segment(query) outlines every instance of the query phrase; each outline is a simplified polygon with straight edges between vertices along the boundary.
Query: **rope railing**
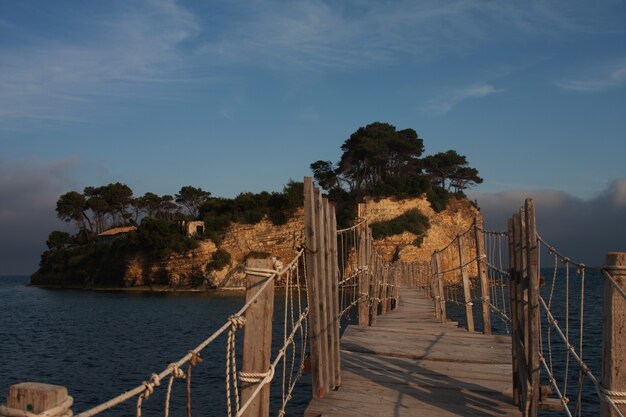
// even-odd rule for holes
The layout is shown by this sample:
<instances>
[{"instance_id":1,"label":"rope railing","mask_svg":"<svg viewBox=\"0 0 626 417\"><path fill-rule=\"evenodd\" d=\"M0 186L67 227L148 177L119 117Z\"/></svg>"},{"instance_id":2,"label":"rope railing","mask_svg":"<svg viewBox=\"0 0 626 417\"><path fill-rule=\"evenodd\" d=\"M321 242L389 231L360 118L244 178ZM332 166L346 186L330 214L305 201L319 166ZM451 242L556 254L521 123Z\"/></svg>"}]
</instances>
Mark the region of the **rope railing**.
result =
<instances>
[{"instance_id":1,"label":"rope railing","mask_svg":"<svg viewBox=\"0 0 626 417\"><path fill-rule=\"evenodd\" d=\"M553 258L551 279L548 284L546 298L540 295L539 300L546 322L545 333L541 340L542 359L547 355L548 360L543 359L543 366L551 385L555 390L564 411L571 416L582 416L583 410L584 379L588 378L593 385L600 401L606 403L617 416L623 417L623 413L618 409L618 404L626 404L626 400L619 398L621 393L606 390L583 357L585 344L587 340L585 333L585 284L588 271L596 272L600 278L602 274L624 302L626 298L624 291L605 268L590 268L563 255L538 235L536 239L540 249L539 253L545 252ZM578 375L574 393L575 401L570 401L569 392L572 384L570 375L571 359L578 365ZM555 359L553 331L564 346L564 358ZM562 369L557 377L555 369L557 361ZM576 279L572 278L571 266L575 268L574 272ZM577 325L575 330L571 329L572 324ZM572 282L579 288L572 288ZM572 337L579 342L572 341Z\"/></svg>"},{"instance_id":2,"label":"rope railing","mask_svg":"<svg viewBox=\"0 0 626 417\"><path fill-rule=\"evenodd\" d=\"M168 377L165 407L165 416L169 416L169 408L172 386L175 379L187 379L189 393L192 368L202 363L201 352L227 332L229 333L227 344L226 373L228 416L232 415L232 402L235 397L234 416L241 416L265 385L272 381L275 375L274 371L279 362L283 360L282 384L283 388L283 400L278 415L283 415L286 404L290 398L295 384L300 378L306 350L308 308L304 299L305 295L300 284L306 283L306 269L304 249L301 249L290 263L279 271L269 269L245 268L246 275L263 276L263 283L252 297L219 328L193 349L177 361L171 363L159 373L153 373L149 380L128 391L101 404L77 414L76 417L92 417L116 406L132 398L137 397L136 416L141 417L142 402L147 399L161 385L161 381ZM259 375L247 375L242 372L237 373L234 335L236 331L246 325L245 314L269 286L281 278L285 285L284 322L284 343L273 360L269 373L265 374L259 379ZM243 405L239 405L239 389L238 385L242 382L256 382L257 386ZM300 333L300 366L295 366L296 344L295 337ZM289 367L285 361L288 350L291 350L291 362ZM187 372L181 369L187 364ZM190 398L188 398L188 409L190 409ZM0 414L4 414L0 409Z\"/></svg>"},{"instance_id":3,"label":"rope railing","mask_svg":"<svg viewBox=\"0 0 626 417\"><path fill-rule=\"evenodd\" d=\"M434 251L432 257L432 280L433 296L437 316L443 321L447 320L446 303L465 307L465 315L468 330L474 331L474 305L482 305L482 325L484 333L491 334L492 313L502 321L504 329L508 334L510 319L509 314L508 285L509 273L503 269L503 250L508 238L508 232L490 231L484 229L480 220L476 219L469 227L460 233L441 249Z\"/></svg>"}]
</instances>

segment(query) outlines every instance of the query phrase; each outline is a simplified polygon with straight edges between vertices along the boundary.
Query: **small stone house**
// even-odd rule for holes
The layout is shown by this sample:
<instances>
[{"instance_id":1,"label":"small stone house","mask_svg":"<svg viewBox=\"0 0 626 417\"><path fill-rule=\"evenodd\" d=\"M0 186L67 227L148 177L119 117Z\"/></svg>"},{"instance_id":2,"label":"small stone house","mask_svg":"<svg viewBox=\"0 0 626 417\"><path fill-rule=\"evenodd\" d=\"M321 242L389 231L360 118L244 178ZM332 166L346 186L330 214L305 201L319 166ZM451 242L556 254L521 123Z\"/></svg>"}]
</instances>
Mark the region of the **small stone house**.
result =
<instances>
[{"instance_id":1,"label":"small stone house","mask_svg":"<svg viewBox=\"0 0 626 417\"><path fill-rule=\"evenodd\" d=\"M192 237L196 235L201 234L200 235L204 233L204 221L184 221L184 220L180 222L181 233L189 237Z\"/></svg>"}]
</instances>

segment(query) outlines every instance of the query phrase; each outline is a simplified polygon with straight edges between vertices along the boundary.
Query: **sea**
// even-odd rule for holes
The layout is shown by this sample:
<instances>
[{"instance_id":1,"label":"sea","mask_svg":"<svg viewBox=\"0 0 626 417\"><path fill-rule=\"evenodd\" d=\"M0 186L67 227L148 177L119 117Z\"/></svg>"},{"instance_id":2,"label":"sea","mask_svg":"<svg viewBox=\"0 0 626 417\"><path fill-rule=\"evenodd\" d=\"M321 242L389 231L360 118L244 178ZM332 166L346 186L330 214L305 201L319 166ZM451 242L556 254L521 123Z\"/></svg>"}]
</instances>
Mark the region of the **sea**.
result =
<instances>
[{"instance_id":1,"label":"sea","mask_svg":"<svg viewBox=\"0 0 626 417\"><path fill-rule=\"evenodd\" d=\"M0 277L0 399L5 397L11 384L27 381L41 382L65 386L74 400L73 410L76 414L106 401L149 380L152 373L159 373L170 363L181 358L224 324L228 318L244 305L243 292L149 292L127 291L90 291L66 289L47 289L28 286L29 278L24 276ZM191 400L192 416L227 416L225 375L226 369L226 335L222 335L202 352L203 362L192 369ZM286 410L289 416L302 415L311 398L310 374L304 373ZM170 416L186 416L187 398L186 381L176 380L173 385ZM163 415L166 381L142 404L142 414L146 416ZM100 415L106 416L131 416L135 415L136 401L130 400ZM272 388L271 409L274 416L282 403L281 377L279 368ZM283 340L283 327L274 325L274 341ZM275 311L281 311L284 306L283 296L275 297ZM237 334L237 352L241 352L243 335L240 330Z\"/></svg>"},{"instance_id":2,"label":"sea","mask_svg":"<svg viewBox=\"0 0 626 417\"><path fill-rule=\"evenodd\" d=\"M65 386L74 398L73 410L75 414L106 401L136 386L184 355L217 329L244 304L244 294L235 292L162 292L88 291L65 289L47 289L28 286L29 278L24 276L0 277L0 398L4 397L10 385L25 381L43 382ZM192 374L192 416L226 416L225 362L226 356L226 336L221 336L203 352L203 363L195 367ZM583 358L593 372L599 376L601 363L602 305L602 275L590 270L585 277ZM551 306L560 326L565 326L565 312L569 309L569 338L578 349L579 314L581 287L580 276L571 272L568 286L564 269L558 269ZM542 341L545 356L557 376L561 391L565 388L573 411L579 389L579 369L553 330L547 338L547 322L543 319L544 335ZM309 374L304 373L286 410L288 416L301 416L311 398L311 383ZM587 379L582 383L582 415L589 416L599 415L599 402L594 387ZM176 417L186 415L186 382L176 381L172 390L171 416ZM161 387L143 403L143 416L162 415L165 389ZM105 416L132 416L135 412L135 400L130 401L101 414ZM448 303L448 316L464 325L464 308ZM546 279L541 293L547 301L552 288L553 270L541 270ZM278 382L272 386L272 415L276 415L282 399ZM494 332L505 333L510 329L505 321L493 317ZM275 340L282 340L282 327L274 326ZM480 312L475 305L476 329L480 330ZM542 412L541 416L566 415L562 412ZM282 309L282 297L277 297L276 310ZM567 368L567 388L563 383ZM241 342L242 335L239 331L237 344Z\"/></svg>"}]
</instances>

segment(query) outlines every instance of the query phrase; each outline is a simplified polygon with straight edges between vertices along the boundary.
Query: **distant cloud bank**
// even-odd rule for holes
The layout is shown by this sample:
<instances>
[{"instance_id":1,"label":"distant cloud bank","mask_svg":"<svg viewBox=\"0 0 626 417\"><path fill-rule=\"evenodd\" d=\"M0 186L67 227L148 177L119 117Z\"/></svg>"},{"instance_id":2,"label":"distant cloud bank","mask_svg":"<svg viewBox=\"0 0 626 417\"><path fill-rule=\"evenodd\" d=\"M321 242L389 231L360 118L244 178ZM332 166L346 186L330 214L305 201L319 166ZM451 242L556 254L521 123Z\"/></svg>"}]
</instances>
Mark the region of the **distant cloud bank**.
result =
<instances>
[{"instance_id":1,"label":"distant cloud bank","mask_svg":"<svg viewBox=\"0 0 626 417\"><path fill-rule=\"evenodd\" d=\"M473 193L469 198L477 200L485 219L485 227L490 230L506 230L508 218L522 206L526 197L533 197L536 209L538 232L544 240L548 242L560 252L576 261L597 266L602 264L606 253L610 251L626 251L626 179L615 179L606 189L594 198L588 200L584 200L561 191L551 190L523 190L489 193Z\"/></svg>"},{"instance_id":2,"label":"distant cloud bank","mask_svg":"<svg viewBox=\"0 0 626 417\"><path fill-rule=\"evenodd\" d=\"M56 218L55 207L58 197L72 187L73 183L68 174L77 162L76 158L70 158L63 161L45 164L35 160L23 160L18 163L9 163L0 159L0 231L0 275L21 275L35 272L41 254L46 248L45 242L49 233L53 230L59 230L66 226Z\"/></svg>"}]
</instances>

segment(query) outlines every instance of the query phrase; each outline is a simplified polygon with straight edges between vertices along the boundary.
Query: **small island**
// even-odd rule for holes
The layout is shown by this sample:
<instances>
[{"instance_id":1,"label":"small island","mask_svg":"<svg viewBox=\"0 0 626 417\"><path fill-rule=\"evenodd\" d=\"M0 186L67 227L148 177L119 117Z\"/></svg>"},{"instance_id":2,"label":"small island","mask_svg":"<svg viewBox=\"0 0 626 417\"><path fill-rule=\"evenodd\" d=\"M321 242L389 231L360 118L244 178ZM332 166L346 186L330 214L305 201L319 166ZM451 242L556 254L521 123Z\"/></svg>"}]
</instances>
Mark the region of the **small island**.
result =
<instances>
[{"instance_id":1,"label":"small island","mask_svg":"<svg viewBox=\"0 0 626 417\"><path fill-rule=\"evenodd\" d=\"M186 185L173 195L158 195L152 192L136 197L130 187L122 183L85 187L83 192L70 191L60 196L56 206L57 217L75 226L75 234L55 230L50 233L47 242L48 250L42 254L39 270L30 278L33 285L94 289L130 288L152 290L198 290L240 287L242 283L241 262L250 256L289 259L303 240L302 225L303 183L289 180L281 192L241 193L234 198L215 197L200 187ZM356 130L341 146L342 155L337 162L319 160L311 164L315 180L335 205L340 228L354 222L356 203L366 201L372 206L370 222L374 238L382 243L390 260L427 254L437 235L435 228L453 233L472 221L478 210L465 198L465 189L482 182L477 170L469 166L466 157L453 150L425 156L423 139L412 129L399 130L387 123L376 122Z\"/></svg>"}]
</instances>

